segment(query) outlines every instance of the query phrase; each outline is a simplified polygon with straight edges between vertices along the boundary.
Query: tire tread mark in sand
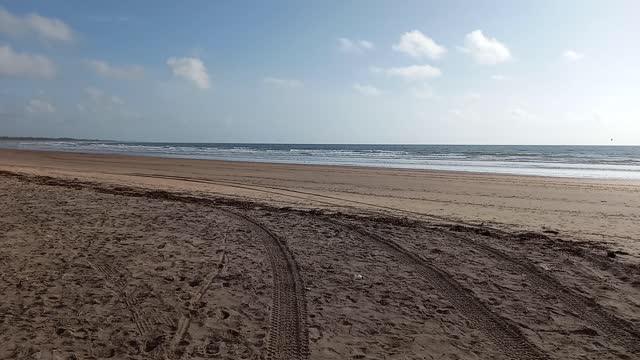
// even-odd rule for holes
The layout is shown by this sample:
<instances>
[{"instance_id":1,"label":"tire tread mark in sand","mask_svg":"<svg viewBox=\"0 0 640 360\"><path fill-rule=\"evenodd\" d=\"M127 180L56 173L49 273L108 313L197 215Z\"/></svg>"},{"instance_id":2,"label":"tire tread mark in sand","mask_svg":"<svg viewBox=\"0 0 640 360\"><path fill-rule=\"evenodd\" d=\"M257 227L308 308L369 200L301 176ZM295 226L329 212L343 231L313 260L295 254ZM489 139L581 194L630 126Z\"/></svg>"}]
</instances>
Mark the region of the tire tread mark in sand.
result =
<instances>
[{"instance_id":1,"label":"tire tread mark in sand","mask_svg":"<svg viewBox=\"0 0 640 360\"><path fill-rule=\"evenodd\" d=\"M220 185L267 193L295 198L307 201L313 201L317 203L322 203L327 205L353 208L355 207L333 202L320 200L278 192L281 191L332 200L336 200L345 203L349 203L366 206L389 211L395 211L408 214L421 216L436 219L442 221L453 221L443 217L412 211L381 205L373 204L361 201L346 199L334 196L320 194L265 185L251 185L225 180L216 180L202 179L168 175L146 174L142 174L132 173L127 175L131 176L166 179L200 183L206 183L214 185Z\"/></svg>"},{"instance_id":2,"label":"tire tread mark in sand","mask_svg":"<svg viewBox=\"0 0 640 360\"><path fill-rule=\"evenodd\" d=\"M190 326L191 320L190 312L195 309L197 304L202 298L213 282L225 269L228 259L226 252L226 235L223 239L223 244L218 261L216 262L216 266L213 268L204 276L202 285L195 294L194 293L189 301L189 307L186 312L181 317L178 322L177 328L171 341L170 350L174 353L178 344L183 338Z\"/></svg>"},{"instance_id":3,"label":"tire tread mark in sand","mask_svg":"<svg viewBox=\"0 0 640 360\"><path fill-rule=\"evenodd\" d=\"M224 210L217 207L216 208L249 224L259 232L264 234L262 238L265 249L272 268L273 284L272 304L267 359L274 360L303 360L309 358L309 352L305 289L302 278L298 270L299 266L283 240L257 221L248 216L233 211L229 209ZM94 183L86 183L42 176L29 177L29 176L0 170L0 175L10 176L29 181L35 178L38 183L53 186L59 186L76 189L90 189L103 193L139 197L155 198L173 201L204 204L209 206L218 204L209 199L180 195L159 190L143 191L133 188L107 188L99 186ZM109 280L108 276L104 276L105 281Z\"/></svg>"},{"instance_id":4,"label":"tire tread mark in sand","mask_svg":"<svg viewBox=\"0 0 640 360\"><path fill-rule=\"evenodd\" d=\"M262 234L263 243L272 268L273 279L272 302L268 343L267 359L274 360L298 360L307 359L309 355L305 290L303 281L299 271L299 267L295 259L283 240L262 224L249 216L225 208L224 212L249 224L256 230Z\"/></svg>"},{"instance_id":5,"label":"tire tread mark in sand","mask_svg":"<svg viewBox=\"0 0 640 360\"><path fill-rule=\"evenodd\" d=\"M400 260L413 267L455 307L463 316L469 320L473 327L481 331L492 341L511 359L549 359L546 353L531 343L515 324L493 312L469 290L465 288L444 271L434 266L418 255L409 251L394 241L386 239L351 224L325 219L329 222L348 229L362 237L372 239L394 254Z\"/></svg>"},{"instance_id":6,"label":"tire tread mark in sand","mask_svg":"<svg viewBox=\"0 0 640 360\"><path fill-rule=\"evenodd\" d=\"M640 334L625 320L619 318L609 312L594 301L573 291L560 283L557 279L543 272L527 260L516 258L488 245L449 231L443 231L446 233L500 260L511 265L513 269L519 271L528 277L532 284L540 290L557 297L566 304L570 311L580 318L598 329L606 336L633 352L640 353Z\"/></svg>"},{"instance_id":7,"label":"tire tread mark in sand","mask_svg":"<svg viewBox=\"0 0 640 360\"><path fill-rule=\"evenodd\" d=\"M126 289L127 284L117 272L108 265L102 265L86 260L89 265L105 282L110 289L117 295L121 297L131 315L131 317L139 333L139 335L143 337L152 330L152 323L137 309L137 305L135 301Z\"/></svg>"},{"instance_id":8,"label":"tire tread mark in sand","mask_svg":"<svg viewBox=\"0 0 640 360\"><path fill-rule=\"evenodd\" d=\"M449 223L468 226L481 229L485 229L502 235L511 236L512 234L496 228L487 226L474 224L463 221L459 219L455 219L419 212L375 204L354 200L350 200L332 196L319 194L297 190L293 190L265 185L250 185L224 180L213 180L166 175L133 173L127 175L132 176L168 179L190 182L205 183L245 189L255 191L284 196L334 206L338 206L355 209L359 209L357 207L348 205L340 204L334 202L312 199L276 191L276 190L333 200L338 200L344 203L350 203L359 205L363 205L386 211L397 212L421 218L430 218ZM603 262L603 260L592 254L583 254L582 257L598 266L609 267L613 265L609 262ZM633 240L631 237L613 236L620 239ZM594 233L590 235L605 235ZM383 211L378 214L385 214ZM623 271L629 271L628 268Z\"/></svg>"},{"instance_id":9,"label":"tire tread mark in sand","mask_svg":"<svg viewBox=\"0 0 640 360\"><path fill-rule=\"evenodd\" d=\"M165 314L161 314L156 310L140 311L138 302L135 299L135 295L138 288L131 294L126 288L129 284L123 279L123 275L119 272L106 264L98 264L85 259L89 265L105 282L108 288L121 298L130 314L132 320L140 337L140 351L144 352L149 341L154 341L150 337L155 331L159 324L165 324L173 327L175 324L171 318ZM159 297L155 293L154 296Z\"/></svg>"},{"instance_id":10,"label":"tire tread mark in sand","mask_svg":"<svg viewBox=\"0 0 640 360\"><path fill-rule=\"evenodd\" d=\"M99 264L91 261L87 258L83 259L95 273L103 279L108 287L117 295L121 297L130 313L133 321L140 336L142 337L151 331L153 327L151 323L137 308L136 303L126 289L128 284L123 278L122 274L107 264ZM93 240L89 239L84 247L79 251L62 243L58 237L53 237L58 244L64 247L69 251L74 254L73 258L81 258L80 253L86 253L88 248L93 244ZM77 242L80 236L75 236L71 242ZM104 246L104 243L100 245Z\"/></svg>"},{"instance_id":11,"label":"tire tread mark in sand","mask_svg":"<svg viewBox=\"0 0 640 360\"><path fill-rule=\"evenodd\" d=\"M141 338L144 338L147 334L151 333L157 324L166 324L173 327L175 324L171 317L165 314L161 314L154 310L147 312L140 311L135 296L137 292L141 288L137 288L131 293L127 291L128 284L123 274L107 264L100 264L93 262L88 259L84 259L88 264L105 282L112 291L121 298L128 310ZM109 216L108 211L105 211L102 216L94 226L100 230L105 224ZM97 243L97 248L93 250L99 253L106 244L107 240L103 238ZM89 245L84 249L84 253L95 242L91 239ZM162 301L159 295L154 293L155 297Z\"/></svg>"}]
</instances>

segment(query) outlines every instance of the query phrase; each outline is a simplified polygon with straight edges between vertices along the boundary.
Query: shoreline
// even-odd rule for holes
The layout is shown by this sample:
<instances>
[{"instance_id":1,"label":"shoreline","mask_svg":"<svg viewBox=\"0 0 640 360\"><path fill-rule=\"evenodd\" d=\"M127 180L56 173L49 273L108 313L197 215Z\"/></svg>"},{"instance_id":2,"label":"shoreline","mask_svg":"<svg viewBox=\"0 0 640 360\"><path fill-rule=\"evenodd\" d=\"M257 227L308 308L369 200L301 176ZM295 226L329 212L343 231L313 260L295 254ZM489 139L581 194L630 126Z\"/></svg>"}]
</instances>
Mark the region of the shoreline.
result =
<instances>
[{"instance_id":1,"label":"shoreline","mask_svg":"<svg viewBox=\"0 0 640 360\"><path fill-rule=\"evenodd\" d=\"M91 156L105 156L139 158L152 158L195 161L227 163L256 164L272 165L276 166L281 165L287 165L313 167L325 167L329 168L334 167L341 168L404 171L431 173L435 175L439 173L443 174L478 175L503 177L528 178L536 178L550 180L561 180L585 182L622 184L635 185L640 185L640 179L633 179L610 177L586 177L556 176L533 174L523 174L504 172L496 172L465 170L446 170L405 167L361 165L351 164L315 163L308 163L288 161L250 160L243 160L213 159L184 156L180 156L145 154L109 153L78 151L4 148L0 146L0 153L4 151L31 152L40 152L58 154L75 154Z\"/></svg>"}]
</instances>

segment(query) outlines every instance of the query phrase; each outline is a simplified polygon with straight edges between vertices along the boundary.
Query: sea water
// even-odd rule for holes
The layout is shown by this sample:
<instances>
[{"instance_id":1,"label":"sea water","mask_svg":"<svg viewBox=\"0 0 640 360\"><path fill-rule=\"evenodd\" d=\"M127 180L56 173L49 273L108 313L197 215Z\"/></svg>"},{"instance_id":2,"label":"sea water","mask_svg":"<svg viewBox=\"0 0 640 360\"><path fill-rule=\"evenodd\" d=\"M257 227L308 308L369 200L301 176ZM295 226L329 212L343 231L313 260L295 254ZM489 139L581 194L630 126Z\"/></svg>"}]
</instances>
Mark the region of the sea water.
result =
<instances>
[{"instance_id":1,"label":"sea water","mask_svg":"<svg viewBox=\"0 0 640 360\"><path fill-rule=\"evenodd\" d=\"M132 142L60 140L1 140L0 146L9 148L113 154L120 154L184 158L286 163L342 165L460 171L585 178L640 179L640 146L559 146L525 145L402 145L350 144L268 144Z\"/></svg>"}]
</instances>

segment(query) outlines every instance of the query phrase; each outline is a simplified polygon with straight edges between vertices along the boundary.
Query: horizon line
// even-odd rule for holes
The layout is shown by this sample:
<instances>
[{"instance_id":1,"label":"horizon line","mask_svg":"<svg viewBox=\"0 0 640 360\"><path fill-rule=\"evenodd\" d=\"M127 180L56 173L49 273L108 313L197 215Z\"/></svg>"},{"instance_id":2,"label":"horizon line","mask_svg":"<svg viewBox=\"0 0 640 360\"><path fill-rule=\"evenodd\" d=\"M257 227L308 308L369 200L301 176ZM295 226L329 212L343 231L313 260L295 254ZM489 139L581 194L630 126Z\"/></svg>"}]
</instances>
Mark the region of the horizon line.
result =
<instances>
[{"instance_id":1,"label":"horizon line","mask_svg":"<svg viewBox=\"0 0 640 360\"><path fill-rule=\"evenodd\" d=\"M330 143L332 142L320 143L288 142L214 142L192 141L162 141L156 140L152 141L136 140L91 139L66 137L44 137L22 136L0 136L0 140L28 140L43 141L52 140L83 141L108 142L119 143L137 143L160 144L219 144L230 145L234 144L251 145L378 145L401 146L640 146L640 144L569 144L527 144L523 143L519 144L507 143L503 144L489 143L376 143L354 142L355 143L342 142Z\"/></svg>"}]
</instances>

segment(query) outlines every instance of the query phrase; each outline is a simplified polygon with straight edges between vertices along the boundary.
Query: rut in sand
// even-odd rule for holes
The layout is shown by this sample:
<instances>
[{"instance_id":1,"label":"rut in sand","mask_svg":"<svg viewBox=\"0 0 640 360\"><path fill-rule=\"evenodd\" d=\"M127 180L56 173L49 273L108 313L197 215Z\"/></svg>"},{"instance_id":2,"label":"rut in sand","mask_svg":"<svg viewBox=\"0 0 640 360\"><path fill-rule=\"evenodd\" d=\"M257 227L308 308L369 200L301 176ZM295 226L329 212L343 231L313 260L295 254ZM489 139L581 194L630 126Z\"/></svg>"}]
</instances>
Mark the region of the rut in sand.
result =
<instances>
[{"instance_id":1,"label":"rut in sand","mask_svg":"<svg viewBox=\"0 0 640 360\"><path fill-rule=\"evenodd\" d=\"M273 300L271 312L270 327L268 337L268 349L267 358L271 360L298 360L307 359L309 355L306 305L305 290L303 281L299 271L299 267L291 251L283 240L266 227L256 220L247 215L241 214L231 210L224 210L229 214L247 223L258 233L262 240L272 269L273 277Z\"/></svg>"},{"instance_id":2,"label":"rut in sand","mask_svg":"<svg viewBox=\"0 0 640 360\"><path fill-rule=\"evenodd\" d=\"M469 290L465 288L444 271L436 267L418 255L407 250L392 240L387 239L348 223L325 219L328 221L351 231L366 239L372 240L394 255L397 259L413 267L420 275L443 295L463 316L467 318L473 327L481 331L493 342L510 358L520 360L549 359L548 355L530 342L515 324L493 312Z\"/></svg>"},{"instance_id":3,"label":"rut in sand","mask_svg":"<svg viewBox=\"0 0 640 360\"><path fill-rule=\"evenodd\" d=\"M619 344L632 352L640 353L640 334L628 322L613 315L593 300L579 294L565 286L553 277L543 272L533 264L526 260L514 257L488 245L451 231L445 231L445 233L462 241L467 245L474 247L508 265L515 270L525 275L533 286L543 292L557 297L577 317L585 321L596 328L613 342Z\"/></svg>"}]
</instances>

